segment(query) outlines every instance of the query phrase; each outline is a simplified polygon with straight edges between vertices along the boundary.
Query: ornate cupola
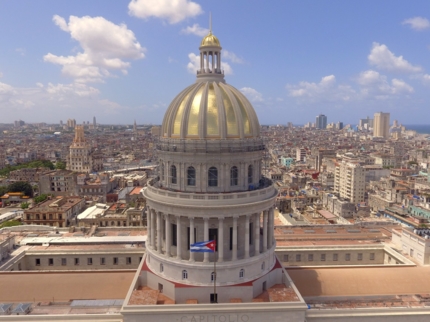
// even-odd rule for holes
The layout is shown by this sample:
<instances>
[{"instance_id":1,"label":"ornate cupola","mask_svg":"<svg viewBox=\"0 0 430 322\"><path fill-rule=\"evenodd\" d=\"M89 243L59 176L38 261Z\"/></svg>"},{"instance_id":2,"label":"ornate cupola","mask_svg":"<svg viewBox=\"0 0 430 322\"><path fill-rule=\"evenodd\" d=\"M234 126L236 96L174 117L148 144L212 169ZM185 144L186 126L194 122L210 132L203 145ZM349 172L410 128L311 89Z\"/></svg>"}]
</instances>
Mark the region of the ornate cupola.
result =
<instances>
[{"instance_id":1,"label":"ornate cupola","mask_svg":"<svg viewBox=\"0 0 430 322\"><path fill-rule=\"evenodd\" d=\"M214 80L224 82L224 73L221 67L221 52L222 48L219 40L212 32L212 28L210 25L210 30L208 34L202 40L199 48L200 52L200 68L197 72L197 81L201 81Z\"/></svg>"}]
</instances>

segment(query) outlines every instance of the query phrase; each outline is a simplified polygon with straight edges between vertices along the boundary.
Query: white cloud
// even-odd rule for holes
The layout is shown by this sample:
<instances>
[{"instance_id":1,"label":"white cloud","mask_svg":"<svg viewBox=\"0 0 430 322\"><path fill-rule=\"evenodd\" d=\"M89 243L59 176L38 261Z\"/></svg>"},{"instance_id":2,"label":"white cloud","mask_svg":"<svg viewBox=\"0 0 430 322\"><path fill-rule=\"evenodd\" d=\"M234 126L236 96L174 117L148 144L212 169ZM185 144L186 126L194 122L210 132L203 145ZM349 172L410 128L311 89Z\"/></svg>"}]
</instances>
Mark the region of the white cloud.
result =
<instances>
[{"instance_id":1,"label":"white cloud","mask_svg":"<svg viewBox=\"0 0 430 322\"><path fill-rule=\"evenodd\" d=\"M187 0L131 0L128 6L130 15L145 19L150 17L154 17L166 20L171 24L174 24L191 17L194 17L204 12L203 11L200 5L194 2Z\"/></svg>"},{"instance_id":2,"label":"white cloud","mask_svg":"<svg viewBox=\"0 0 430 322\"><path fill-rule=\"evenodd\" d=\"M426 29L430 28L430 23L428 19L421 17L414 17L405 20L401 23L404 25L409 25L412 29L420 31Z\"/></svg>"},{"instance_id":3,"label":"white cloud","mask_svg":"<svg viewBox=\"0 0 430 322\"><path fill-rule=\"evenodd\" d=\"M189 73L194 74L200 69L200 56L193 53L189 53L188 56L190 61L187 65L187 69ZM221 68L224 72L224 75L231 75L233 74L233 70L230 65L226 62L222 62L221 64Z\"/></svg>"},{"instance_id":4,"label":"white cloud","mask_svg":"<svg viewBox=\"0 0 430 322\"><path fill-rule=\"evenodd\" d=\"M344 84L337 85L336 78L334 75L329 75L324 77L323 76L319 83L302 81L297 85L286 84L286 87L290 96L299 99L303 100L316 101L348 101L356 97L356 92L348 85L342 85Z\"/></svg>"},{"instance_id":5,"label":"white cloud","mask_svg":"<svg viewBox=\"0 0 430 322\"><path fill-rule=\"evenodd\" d=\"M34 122L42 121L51 122L70 117L77 118L87 114L89 110L98 115L120 115L126 108L114 102L99 97L99 90L95 88L82 83L62 84L55 84L49 83L45 85L41 83L37 83L34 87L26 88L13 87L4 83L0 83L0 112L3 116L4 120L10 122L17 118ZM15 112L12 114L6 112L11 110Z\"/></svg>"},{"instance_id":6,"label":"white cloud","mask_svg":"<svg viewBox=\"0 0 430 322\"><path fill-rule=\"evenodd\" d=\"M196 23L191 26L186 27L181 30L181 33L186 34L193 34L202 37L206 36L209 32L209 29L204 28L200 26L198 26L200 25Z\"/></svg>"},{"instance_id":7,"label":"white cloud","mask_svg":"<svg viewBox=\"0 0 430 322\"><path fill-rule=\"evenodd\" d=\"M239 90L252 102L261 102L263 101L263 97L261 93L254 89L249 87L244 87Z\"/></svg>"},{"instance_id":8,"label":"white cloud","mask_svg":"<svg viewBox=\"0 0 430 322\"><path fill-rule=\"evenodd\" d=\"M66 32L69 32L69 28L65 19L62 17L58 15L54 15L53 18L54 23L58 26L60 27L60 29Z\"/></svg>"},{"instance_id":9,"label":"white cloud","mask_svg":"<svg viewBox=\"0 0 430 322\"><path fill-rule=\"evenodd\" d=\"M144 49L136 39L134 33L123 24L117 25L109 21L102 17L93 17L85 16L80 18L75 16L70 16L68 25L62 17L55 15L52 20L63 30L69 33L74 40L78 41L84 52L79 52L74 56L59 56L49 53L44 56L44 61L55 64L62 65L62 73L66 76L74 78L78 82L101 82L106 77L113 76L110 72L116 70L126 74L130 64L127 60L144 58Z\"/></svg>"},{"instance_id":10,"label":"white cloud","mask_svg":"<svg viewBox=\"0 0 430 322\"><path fill-rule=\"evenodd\" d=\"M415 92L413 88L402 80L395 78L391 80L391 83L388 81L386 76L372 70L368 70L361 73L357 79L357 83L361 86L361 93L363 97L388 98L388 95L406 94Z\"/></svg>"},{"instance_id":11,"label":"white cloud","mask_svg":"<svg viewBox=\"0 0 430 322\"><path fill-rule=\"evenodd\" d=\"M201 69L200 68L200 56L197 55L193 53L189 53L188 56L190 61L187 65L187 69L189 73L194 74L196 74L197 70Z\"/></svg>"},{"instance_id":12,"label":"white cloud","mask_svg":"<svg viewBox=\"0 0 430 322\"><path fill-rule=\"evenodd\" d=\"M411 64L401 56L396 56L390 51L386 45L374 42L370 54L368 55L368 59L370 64L375 66L380 69L389 71L400 72L407 72L412 73L421 71L421 67L417 66L414 66Z\"/></svg>"},{"instance_id":13,"label":"white cloud","mask_svg":"<svg viewBox=\"0 0 430 322\"><path fill-rule=\"evenodd\" d=\"M234 63L243 63L243 60L237 56L237 55L232 52L226 51L228 50L223 50L222 53L221 57L225 59L229 60Z\"/></svg>"}]
</instances>

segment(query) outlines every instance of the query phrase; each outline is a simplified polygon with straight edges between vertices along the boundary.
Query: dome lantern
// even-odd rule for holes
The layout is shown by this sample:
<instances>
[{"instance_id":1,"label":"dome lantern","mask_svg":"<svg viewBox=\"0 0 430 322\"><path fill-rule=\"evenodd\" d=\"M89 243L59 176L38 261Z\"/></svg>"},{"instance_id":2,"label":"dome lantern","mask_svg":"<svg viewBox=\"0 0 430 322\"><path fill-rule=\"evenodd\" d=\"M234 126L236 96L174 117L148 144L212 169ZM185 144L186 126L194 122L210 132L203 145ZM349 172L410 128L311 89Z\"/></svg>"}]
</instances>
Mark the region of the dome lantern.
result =
<instances>
[{"instance_id":1,"label":"dome lantern","mask_svg":"<svg viewBox=\"0 0 430 322\"><path fill-rule=\"evenodd\" d=\"M221 68L221 52L222 48L219 40L212 32L212 28L211 17L210 20L210 28L209 32L202 40L199 48L200 52L200 68L197 72L197 81L201 80L206 81L210 79L224 82L224 74Z\"/></svg>"}]
</instances>

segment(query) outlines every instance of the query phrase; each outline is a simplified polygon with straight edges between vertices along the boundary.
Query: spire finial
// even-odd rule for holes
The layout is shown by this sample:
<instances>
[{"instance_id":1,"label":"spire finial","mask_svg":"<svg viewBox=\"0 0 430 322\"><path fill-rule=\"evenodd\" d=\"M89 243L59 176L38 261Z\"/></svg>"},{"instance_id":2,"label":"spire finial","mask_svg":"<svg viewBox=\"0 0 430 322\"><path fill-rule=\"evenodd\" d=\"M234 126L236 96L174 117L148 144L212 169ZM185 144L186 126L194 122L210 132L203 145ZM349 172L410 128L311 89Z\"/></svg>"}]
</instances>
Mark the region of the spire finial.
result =
<instances>
[{"instance_id":1,"label":"spire finial","mask_svg":"<svg viewBox=\"0 0 430 322\"><path fill-rule=\"evenodd\" d=\"M209 24L210 33L212 33L212 16L210 11Z\"/></svg>"}]
</instances>

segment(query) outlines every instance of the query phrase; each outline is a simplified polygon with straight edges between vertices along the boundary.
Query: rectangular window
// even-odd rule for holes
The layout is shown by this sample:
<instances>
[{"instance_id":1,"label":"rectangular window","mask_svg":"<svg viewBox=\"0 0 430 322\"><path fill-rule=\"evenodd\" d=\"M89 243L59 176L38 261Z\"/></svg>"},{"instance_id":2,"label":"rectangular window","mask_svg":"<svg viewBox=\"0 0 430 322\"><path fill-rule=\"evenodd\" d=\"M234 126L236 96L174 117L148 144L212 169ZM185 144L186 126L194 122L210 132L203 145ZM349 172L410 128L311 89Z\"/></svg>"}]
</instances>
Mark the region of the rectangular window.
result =
<instances>
[{"instance_id":1,"label":"rectangular window","mask_svg":"<svg viewBox=\"0 0 430 322\"><path fill-rule=\"evenodd\" d=\"M61 260L61 264L62 266L66 266L67 264L67 259L66 258L62 258Z\"/></svg>"},{"instance_id":2,"label":"rectangular window","mask_svg":"<svg viewBox=\"0 0 430 322\"><path fill-rule=\"evenodd\" d=\"M93 263L92 258L87 258L87 265L92 265Z\"/></svg>"},{"instance_id":3,"label":"rectangular window","mask_svg":"<svg viewBox=\"0 0 430 322\"><path fill-rule=\"evenodd\" d=\"M362 253L358 253L357 258L358 261L362 261L363 257L363 254Z\"/></svg>"},{"instance_id":4,"label":"rectangular window","mask_svg":"<svg viewBox=\"0 0 430 322\"><path fill-rule=\"evenodd\" d=\"M113 265L118 265L118 259L119 258L115 257L113 259Z\"/></svg>"},{"instance_id":5,"label":"rectangular window","mask_svg":"<svg viewBox=\"0 0 430 322\"><path fill-rule=\"evenodd\" d=\"M289 255L288 254L284 254L283 256L283 260L284 262L288 262L289 260Z\"/></svg>"},{"instance_id":6,"label":"rectangular window","mask_svg":"<svg viewBox=\"0 0 430 322\"><path fill-rule=\"evenodd\" d=\"M177 246L177 225L175 224L171 224L172 236L172 244L173 246Z\"/></svg>"},{"instance_id":7,"label":"rectangular window","mask_svg":"<svg viewBox=\"0 0 430 322\"><path fill-rule=\"evenodd\" d=\"M253 243L253 239L254 239L253 235L254 235L253 223L251 223L253 222L249 223L249 244L252 245Z\"/></svg>"},{"instance_id":8,"label":"rectangular window","mask_svg":"<svg viewBox=\"0 0 430 322\"><path fill-rule=\"evenodd\" d=\"M350 261L350 253L346 253L345 255L345 259L346 261Z\"/></svg>"},{"instance_id":9,"label":"rectangular window","mask_svg":"<svg viewBox=\"0 0 430 322\"><path fill-rule=\"evenodd\" d=\"M100 260L100 265L105 265L106 263L106 262L104 257L101 257Z\"/></svg>"},{"instance_id":10,"label":"rectangular window","mask_svg":"<svg viewBox=\"0 0 430 322\"><path fill-rule=\"evenodd\" d=\"M296 262L300 262L301 260L301 254L296 254Z\"/></svg>"},{"instance_id":11,"label":"rectangular window","mask_svg":"<svg viewBox=\"0 0 430 322\"><path fill-rule=\"evenodd\" d=\"M54 261L53 258L49 258L48 260L48 264L49 266L53 266L54 265Z\"/></svg>"},{"instance_id":12,"label":"rectangular window","mask_svg":"<svg viewBox=\"0 0 430 322\"><path fill-rule=\"evenodd\" d=\"M333 254L333 261L338 261L338 254Z\"/></svg>"},{"instance_id":13,"label":"rectangular window","mask_svg":"<svg viewBox=\"0 0 430 322\"><path fill-rule=\"evenodd\" d=\"M375 260L375 253L370 253L370 260Z\"/></svg>"},{"instance_id":14,"label":"rectangular window","mask_svg":"<svg viewBox=\"0 0 430 322\"><path fill-rule=\"evenodd\" d=\"M74 258L74 265L79 265L79 258Z\"/></svg>"},{"instance_id":15,"label":"rectangular window","mask_svg":"<svg viewBox=\"0 0 430 322\"><path fill-rule=\"evenodd\" d=\"M230 236L229 245L229 249L232 250L233 248L233 227L230 227L229 238Z\"/></svg>"},{"instance_id":16,"label":"rectangular window","mask_svg":"<svg viewBox=\"0 0 430 322\"><path fill-rule=\"evenodd\" d=\"M326 254L321 254L321 261L326 261Z\"/></svg>"},{"instance_id":17,"label":"rectangular window","mask_svg":"<svg viewBox=\"0 0 430 322\"><path fill-rule=\"evenodd\" d=\"M40 266L41 263L40 258L36 258L35 260L35 264L36 266Z\"/></svg>"},{"instance_id":18,"label":"rectangular window","mask_svg":"<svg viewBox=\"0 0 430 322\"><path fill-rule=\"evenodd\" d=\"M131 257L126 257L126 263L127 265L131 265L132 262Z\"/></svg>"}]
</instances>

